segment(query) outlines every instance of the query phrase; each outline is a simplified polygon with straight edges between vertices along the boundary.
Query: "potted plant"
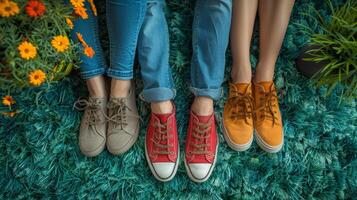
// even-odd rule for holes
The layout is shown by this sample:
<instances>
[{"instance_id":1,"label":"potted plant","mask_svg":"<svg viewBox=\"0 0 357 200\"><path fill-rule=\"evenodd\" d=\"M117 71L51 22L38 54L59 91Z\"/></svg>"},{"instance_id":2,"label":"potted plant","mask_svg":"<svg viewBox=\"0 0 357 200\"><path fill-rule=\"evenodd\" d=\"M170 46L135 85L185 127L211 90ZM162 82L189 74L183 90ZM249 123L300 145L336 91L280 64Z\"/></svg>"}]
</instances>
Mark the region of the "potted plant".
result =
<instances>
[{"instance_id":1,"label":"potted plant","mask_svg":"<svg viewBox=\"0 0 357 200\"><path fill-rule=\"evenodd\" d=\"M78 50L77 45L71 41L69 34L73 24L71 20L73 9L69 6L63 6L66 1L32 0L0 0L0 88L3 90L11 90L28 87L36 87L46 83L59 80L69 74L71 70L77 64Z\"/></svg>"},{"instance_id":2,"label":"potted plant","mask_svg":"<svg viewBox=\"0 0 357 200\"><path fill-rule=\"evenodd\" d=\"M341 98L356 98L357 84L357 29L357 1L347 0L348 1L337 9L335 9L330 0L328 3L331 10L331 18L328 20L322 17L315 8L311 8L314 10L314 15L308 15L315 19L319 24L322 30L322 33L315 33L307 26L301 25L311 36L309 44L302 51L296 62L299 71L312 79L312 83L317 87L324 86L328 87L327 95L330 95L338 85L342 86Z\"/></svg>"}]
</instances>

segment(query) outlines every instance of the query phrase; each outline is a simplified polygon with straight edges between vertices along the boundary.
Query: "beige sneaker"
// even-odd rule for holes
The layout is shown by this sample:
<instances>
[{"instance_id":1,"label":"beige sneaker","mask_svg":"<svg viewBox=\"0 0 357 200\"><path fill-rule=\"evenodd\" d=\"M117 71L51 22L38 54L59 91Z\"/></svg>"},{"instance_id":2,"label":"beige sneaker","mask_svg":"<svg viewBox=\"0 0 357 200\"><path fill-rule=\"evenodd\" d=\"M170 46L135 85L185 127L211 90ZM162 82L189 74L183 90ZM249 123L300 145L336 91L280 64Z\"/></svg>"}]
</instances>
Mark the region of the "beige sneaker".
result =
<instances>
[{"instance_id":1,"label":"beige sneaker","mask_svg":"<svg viewBox=\"0 0 357 200\"><path fill-rule=\"evenodd\" d=\"M140 122L139 124L140 117L139 117L136 105L136 99L135 95L134 86L132 85L128 96L124 98L115 98L111 97L108 103L108 116L107 147L108 151L115 155L121 154L126 152L133 146L137 139L139 134L139 130Z\"/></svg>"},{"instance_id":2,"label":"beige sneaker","mask_svg":"<svg viewBox=\"0 0 357 200\"><path fill-rule=\"evenodd\" d=\"M106 138L106 134L107 126L105 117L106 115L106 109L107 99L105 98L89 97L88 100L80 100L76 102L75 107L80 110L84 109L84 113L82 117L79 136L79 146L82 153L87 156L91 157L96 156L102 152L105 146Z\"/></svg>"}]
</instances>

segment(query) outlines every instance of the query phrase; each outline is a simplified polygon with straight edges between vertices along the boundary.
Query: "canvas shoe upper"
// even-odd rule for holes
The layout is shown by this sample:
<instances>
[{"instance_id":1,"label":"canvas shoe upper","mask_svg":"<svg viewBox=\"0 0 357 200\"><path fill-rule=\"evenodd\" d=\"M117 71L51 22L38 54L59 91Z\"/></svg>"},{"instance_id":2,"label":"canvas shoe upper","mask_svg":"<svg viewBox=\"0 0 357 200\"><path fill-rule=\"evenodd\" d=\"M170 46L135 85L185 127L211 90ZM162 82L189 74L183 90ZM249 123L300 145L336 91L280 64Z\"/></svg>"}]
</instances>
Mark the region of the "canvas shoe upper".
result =
<instances>
[{"instance_id":1,"label":"canvas shoe upper","mask_svg":"<svg viewBox=\"0 0 357 200\"><path fill-rule=\"evenodd\" d=\"M151 115L147 130L145 142L145 151L148 164L155 178L161 181L168 181L172 179L176 174L179 160L179 149L177 129L176 122L176 113L175 109L171 114L159 114L151 113Z\"/></svg>"},{"instance_id":2,"label":"canvas shoe upper","mask_svg":"<svg viewBox=\"0 0 357 200\"><path fill-rule=\"evenodd\" d=\"M189 176L193 181L198 182L203 182L207 180L210 176L214 168L215 162L217 157L218 143L218 137L216 129L215 120L214 114L207 116L201 116L195 115L191 110L186 140L185 155L185 162L186 170Z\"/></svg>"}]
</instances>

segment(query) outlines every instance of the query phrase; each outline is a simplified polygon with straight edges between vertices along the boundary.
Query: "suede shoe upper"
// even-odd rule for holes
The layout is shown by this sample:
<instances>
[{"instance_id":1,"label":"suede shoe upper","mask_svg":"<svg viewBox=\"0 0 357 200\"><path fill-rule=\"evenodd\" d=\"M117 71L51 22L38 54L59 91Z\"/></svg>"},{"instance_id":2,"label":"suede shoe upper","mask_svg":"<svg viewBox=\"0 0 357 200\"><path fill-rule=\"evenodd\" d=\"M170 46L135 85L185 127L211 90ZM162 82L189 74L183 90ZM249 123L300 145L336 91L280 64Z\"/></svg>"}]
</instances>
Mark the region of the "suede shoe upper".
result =
<instances>
[{"instance_id":1,"label":"suede shoe upper","mask_svg":"<svg viewBox=\"0 0 357 200\"><path fill-rule=\"evenodd\" d=\"M279 108L278 98L274 84L271 80L268 82L264 82L254 83L254 88L255 110L254 124L255 126L256 132L260 138L264 143L266 145L271 148L277 147L282 145L283 141L283 127L281 115Z\"/></svg>"},{"instance_id":2,"label":"suede shoe upper","mask_svg":"<svg viewBox=\"0 0 357 200\"><path fill-rule=\"evenodd\" d=\"M233 149L239 150L241 146L246 145L251 143L253 136L254 127L253 124L253 118L254 100L253 100L251 84L239 83L234 84L230 83L229 86L229 95L227 100L225 104L223 115L223 119L226 137L227 143L232 144L231 146L238 147Z\"/></svg>"},{"instance_id":3,"label":"suede shoe upper","mask_svg":"<svg viewBox=\"0 0 357 200\"><path fill-rule=\"evenodd\" d=\"M123 98L116 98L112 97L110 98L107 106L108 110L108 115L107 120L108 120L107 143L107 147L108 151L115 155L124 153L131 148L136 141L139 134L140 118L137 111L135 94L134 90L135 86L132 86L127 97Z\"/></svg>"},{"instance_id":4,"label":"suede shoe upper","mask_svg":"<svg viewBox=\"0 0 357 200\"><path fill-rule=\"evenodd\" d=\"M80 110L84 109L84 113L82 117L80 128L79 137L79 146L82 153L87 156L95 156L99 154L104 148L106 139L106 130L107 126L105 117L106 113L106 109L107 99L105 98L89 97L89 100L80 100L76 102L75 107Z\"/></svg>"}]
</instances>

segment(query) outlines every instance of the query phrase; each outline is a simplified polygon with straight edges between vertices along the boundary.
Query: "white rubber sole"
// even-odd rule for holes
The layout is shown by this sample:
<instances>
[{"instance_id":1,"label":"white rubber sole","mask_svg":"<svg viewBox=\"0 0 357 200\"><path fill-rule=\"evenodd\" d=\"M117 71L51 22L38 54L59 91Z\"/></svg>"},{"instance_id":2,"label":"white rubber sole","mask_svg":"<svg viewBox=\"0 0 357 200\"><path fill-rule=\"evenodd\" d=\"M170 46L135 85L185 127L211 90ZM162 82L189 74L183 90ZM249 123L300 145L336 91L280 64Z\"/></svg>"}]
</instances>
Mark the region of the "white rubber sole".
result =
<instances>
[{"instance_id":1,"label":"white rubber sole","mask_svg":"<svg viewBox=\"0 0 357 200\"><path fill-rule=\"evenodd\" d=\"M276 146L272 146L266 143L260 136L255 129L254 133L256 140L257 143L260 148L269 153L275 153L279 152L282 148L284 143L284 131L282 135L283 139L282 137L282 142L281 144Z\"/></svg>"},{"instance_id":2,"label":"white rubber sole","mask_svg":"<svg viewBox=\"0 0 357 200\"><path fill-rule=\"evenodd\" d=\"M209 171L207 175L203 179L199 179L195 178L191 172L191 171L186 161L186 157L184 160L186 171L188 175L191 180L197 183L201 183L207 181L210 177L215 167L218 154L217 155L219 146L219 139L217 134L217 144L216 149L215 156L212 166L211 166Z\"/></svg>"},{"instance_id":3,"label":"white rubber sole","mask_svg":"<svg viewBox=\"0 0 357 200\"><path fill-rule=\"evenodd\" d=\"M175 166L173 171L171 175L167 178L166 179L162 179L162 178L158 176L155 170L150 161L150 159L148 155L146 143L146 134L145 137L145 153L146 159L148 163L150 169L152 173L156 179L162 182L167 182L173 179L175 176L176 175L179 163L180 151L179 144L178 146L178 150L177 161L175 162Z\"/></svg>"},{"instance_id":4,"label":"white rubber sole","mask_svg":"<svg viewBox=\"0 0 357 200\"><path fill-rule=\"evenodd\" d=\"M248 142L245 144L235 144L230 138L224 124L223 120L222 119L223 130L222 128L223 132L222 130L224 137L224 138L229 147L236 151L240 152L248 150L251 146L253 141L253 133L252 135Z\"/></svg>"},{"instance_id":5,"label":"white rubber sole","mask_svg":"<svg viewBox=\"0 0 357 200\"><path fill-rule=\"evenodd\" d=\"M107 149L111 154L115 155L119 155L123 154L129 150L130 150L130 148L134 145L138 138L140 129L140 124L139 122L136 128L136 133L134 137L135 138L133 138L126 144L122 147L118 149L111 149L109 145L107 143L106 145ZM108 141L110 137L107 136L107 141Z\"/></svg>"}]
</instances>

